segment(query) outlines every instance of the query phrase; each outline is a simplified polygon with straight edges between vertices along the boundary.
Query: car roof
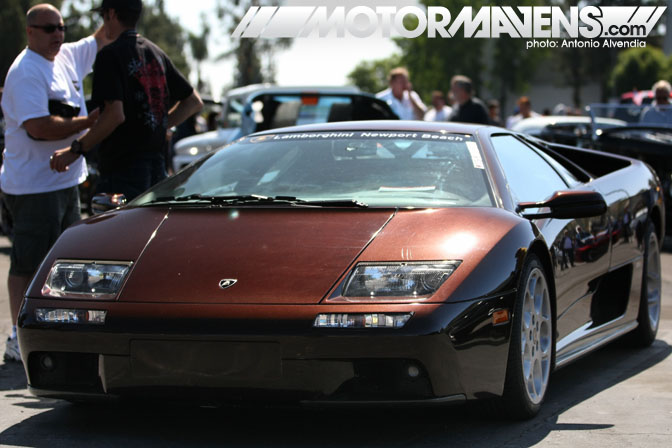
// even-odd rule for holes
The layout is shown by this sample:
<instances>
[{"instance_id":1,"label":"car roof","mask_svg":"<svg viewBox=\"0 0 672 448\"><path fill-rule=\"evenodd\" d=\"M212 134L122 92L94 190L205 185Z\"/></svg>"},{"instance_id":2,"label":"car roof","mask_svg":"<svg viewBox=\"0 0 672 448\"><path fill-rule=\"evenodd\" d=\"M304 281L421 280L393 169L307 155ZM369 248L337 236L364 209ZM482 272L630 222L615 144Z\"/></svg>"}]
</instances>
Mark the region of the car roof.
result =
<instances>
[{"instance_id":1,"label":"car roof","mask_svg":"<svg viewBox=\"0 0 672 448\"><path fill-rule=\"evenodd\" d=\"M513 131L524 132L536 129L540 129L549 126L561 124L590 124L592 119L588 116L569 116L559 115L557 116L546 116L526 118L520 121L513 126ZM599 117L596 122L599 124L617 126L624 126L626 123L622 120Z\"/></svg>"},{"instance_id":2,"label":"car roof","mask_svg":"<svg viewBox=\"0 0 672 448\"><path fill-rule=\"evenodd\" d=\"M256 84L230 90L226 96L228 98L236 96L243 96L247 98L265 94L295 94L299 93L304 94L361 94L366 93L354 86L311 86L307 85L291 86L276 86L269 84Z\"/></svg>"},{"instance_id":3,"label":"car roof","mask_svg":"<svg viewBox=\"0 0 672 448\"><path fill-rule=\"evenodd\" d=\"M254 135L265 135L283 133L308 132L360 131L392 131L415 132L446 132L462 134L476 134L479 130L489 128L495 130L500 129L495 127L487 125L445 122L430 122L405 120L373 120L371 121L358 121L323 123L296 126L274 129L253 134Z\"/></svg>"}]
</instances>

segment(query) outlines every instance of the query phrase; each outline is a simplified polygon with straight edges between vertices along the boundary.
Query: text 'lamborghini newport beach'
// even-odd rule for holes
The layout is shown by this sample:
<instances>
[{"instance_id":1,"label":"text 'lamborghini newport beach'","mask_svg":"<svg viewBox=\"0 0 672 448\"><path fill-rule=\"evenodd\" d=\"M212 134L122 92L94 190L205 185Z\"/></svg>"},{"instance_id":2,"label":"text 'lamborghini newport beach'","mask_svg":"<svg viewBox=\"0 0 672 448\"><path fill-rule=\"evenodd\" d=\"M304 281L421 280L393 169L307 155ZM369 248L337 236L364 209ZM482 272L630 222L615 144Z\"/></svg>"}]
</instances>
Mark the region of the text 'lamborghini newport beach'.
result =
<instances>
[{"instance_id":1,"label":"text 'lamborghini newport beach'","mask_svg":"<svg viewBox=\"0 0 672 448\"><path fill-rule=\"evenodd\" d=\"M283 402L321 404L419 404L489 400L512 417L527 418L536 414L545 397L551 371L622 335L643 347L655 340L661 309L660 247L665 227L662 193L656 176L645 163L614 155L553 145L498 128L440 123L369 121L300 126L250 135L199 160L126 205L81 222L65 232L44 261L27 292L19 317L20 347L31 391L38 396L80 400L104 397L187 398L211 402Z\"/></svg>"}]
</instances>

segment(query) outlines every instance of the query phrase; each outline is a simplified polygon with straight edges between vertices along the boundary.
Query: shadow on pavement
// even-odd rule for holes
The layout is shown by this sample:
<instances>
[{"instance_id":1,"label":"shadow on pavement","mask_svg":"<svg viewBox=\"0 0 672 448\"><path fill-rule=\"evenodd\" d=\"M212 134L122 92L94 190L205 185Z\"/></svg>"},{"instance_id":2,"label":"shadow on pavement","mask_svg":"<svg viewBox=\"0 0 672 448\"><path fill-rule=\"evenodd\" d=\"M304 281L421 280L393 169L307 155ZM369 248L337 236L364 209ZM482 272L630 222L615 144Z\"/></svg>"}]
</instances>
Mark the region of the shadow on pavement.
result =
<instances>
[{"instance_id":1,"label":"shadow on pavement","mask_svg":"<svg viewBox=\"0 0 672 448\"><path fill-rule=\"evenodd\" d=\"M0 365L0 391L17 390L21 390L26 388L27 382L26 384L25 372L21 363L15 362L5 362ZM1 351L5 346L0 346Z\"/></svg>"},{"instance_id":2,"label":"shadow on pavement","mask_svg":"<svg viewBox=\"0 0 672 448\"><path fill-rule=\"evenodd\" d=\"M664 240L662 250L663 252L672 253L672 236L666 236Z\"/></svg>"},{"instance_id":3,"label":"shadow on pavement","mask_svg":"<svg viewBox=\"0 0 672 448\"><path fill-rule=\"evenodd\" d=\"M221 408L215 409L149 405L74 405L59 401L37 399L20 390L10 397L23 399L14 406L46 409L41 413L24 420L0 433L0 446L52 447L139 446L231 446L254 447L281 446L369 446L478 447L531 446L543 440L552 431L568 431L606 429L614 425L590 423L557 423L562 413L600 393L654 366L670 356L672 349L665 341L657 340L651 348L640 350L626 348L619 344L612 344L560 370L553 375L547 398L539 417L527 422L515 422L479 416L465 407L388 409L382 408L327 410L270 408Z\"/></svg>"}]
</instances>

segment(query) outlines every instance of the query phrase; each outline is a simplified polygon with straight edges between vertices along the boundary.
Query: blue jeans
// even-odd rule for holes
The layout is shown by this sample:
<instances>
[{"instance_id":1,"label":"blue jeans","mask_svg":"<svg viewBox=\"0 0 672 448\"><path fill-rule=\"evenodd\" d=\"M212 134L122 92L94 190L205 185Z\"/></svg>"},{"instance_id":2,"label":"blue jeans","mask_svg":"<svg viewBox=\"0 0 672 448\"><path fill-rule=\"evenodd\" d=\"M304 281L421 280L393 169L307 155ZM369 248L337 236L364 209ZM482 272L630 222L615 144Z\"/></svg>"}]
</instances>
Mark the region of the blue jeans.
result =
<instances>
[{"instance_id":1,"label":"blue jeans","mask_svg":"<svg viewBox=\"0 0 672 448\"><path fill-rule=\"evenodd\" d=\"M130 201L160 181L167 177L165 166L165 162L163 156L152 155L139 158L134 161L122 170L104 173L101 172L101 177L96 189L96 194L103 193L108 193L113 194L120 193L125 195L127 200Z\"/></svg>"}]
</instances>

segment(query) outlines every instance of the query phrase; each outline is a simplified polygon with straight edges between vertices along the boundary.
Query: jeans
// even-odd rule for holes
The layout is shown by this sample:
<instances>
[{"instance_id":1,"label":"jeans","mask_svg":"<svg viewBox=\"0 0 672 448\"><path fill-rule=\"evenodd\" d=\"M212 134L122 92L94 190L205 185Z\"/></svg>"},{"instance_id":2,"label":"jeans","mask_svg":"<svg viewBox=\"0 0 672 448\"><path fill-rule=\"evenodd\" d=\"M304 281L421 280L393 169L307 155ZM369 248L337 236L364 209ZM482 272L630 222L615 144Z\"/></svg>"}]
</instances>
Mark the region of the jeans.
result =
<instances>
[{"instance_id":1,"label":"jeans","mask_svg":"<svg viewBox=\"0 0 672 448\"><path fill-rule=\"evenodd\" d=\"M101 172L101 177L96 189L96 193L109 193L111 194L120 193L125 195L127 200L130 201L160 181L167 177L164 158L160 155L154 155L140 157L127 166L122 170L107 172Z\"/></svg>"}]
</instances>

